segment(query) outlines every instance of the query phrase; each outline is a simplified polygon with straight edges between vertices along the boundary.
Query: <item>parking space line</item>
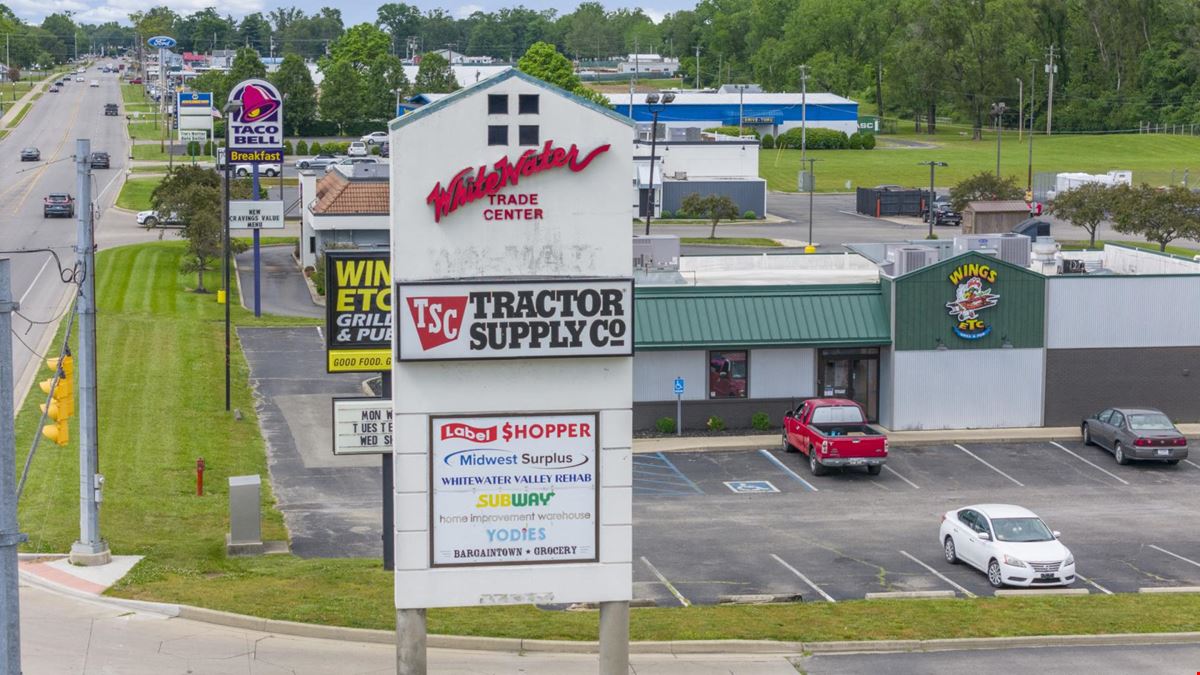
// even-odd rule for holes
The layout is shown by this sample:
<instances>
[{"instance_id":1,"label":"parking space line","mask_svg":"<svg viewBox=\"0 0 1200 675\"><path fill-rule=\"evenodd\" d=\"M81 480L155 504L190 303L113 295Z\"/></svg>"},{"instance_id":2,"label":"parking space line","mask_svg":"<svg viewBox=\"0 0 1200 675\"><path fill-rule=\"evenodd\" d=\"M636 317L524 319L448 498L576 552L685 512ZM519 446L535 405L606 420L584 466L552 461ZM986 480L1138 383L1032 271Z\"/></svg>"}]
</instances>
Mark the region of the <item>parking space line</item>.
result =
<instances>
[{"instance_id":1,"label":"parking space line","mask_svg":"<svg viewBox=\"0 0 1200 675\"><path fill-rule=\"evenodd\" d=\"M802 580L805 583L830 603L836 603L836 600L815 584L807 577L777 555L772 553L771 557Z\"/></svg>"},{"instance_id":2,"label":"parking space line","mask_svg":"<svg viewBox=\"0 0 1200 675\"><path fill-rule=\"evenodd\" d=\"M759 449L759 452L778 467L794 479L803 485L809 490L815 492L820 490L793 471L766 449Z\"/></svg>"},{"instance_id":3,"label":"parking space line","mask_svg":"<svg viewBox=\"0 0 1200 675\"><path fill-rule=\"evenodd\" d=\"M1126 485L1129 485L1129 482L1101 467L1072 451L1055 441L1050 441L1051 444L1064 451L1105 474Z\"/></svg>"},{"instance_id":4,"label":"parking space line","mask_svg":"<svg viewBox=\"0 0 1200 675\"><path fill-rule=\"evenodd\" d=\"M1192 467L1200 468L1200 464L1197 464L1189 460L1185 459L1183 461L1188 464L1194 466Z\"/></svg>"},{"instance_id":5,"label":"parking space line","mask_svg":"<svg viewBox=\"0 0 1200 675\"><path fill-rule=\"evenodd\" d=\"M1082 580L1086 583L1091 585L1104 593L1109 595L1113 595L1113 592L1104 587L1092 580L1080 574L1076 573L1077 577Z\"/></svg>"},{"instance_id":6,"label":"parking space line","mask_svg":"<svg viewBox=\"0 0 1200 675\"><path fill-rule=\"evenodd\" d=\"M920 489L917 485L893 469L888 465L884 463L883 469L890 472L915 489Z\"/></svg>"},{"instance_id":7,"label":"parking space line","mask_svg":"<svg viewBox=\"0 0 1200 675\"><path fill-rule=\"evenodd\" d=\"M689 478L681 471L661 452L657 452L650 456L658 457L657 458L673 471L697 493L703 495L703 491Z\"/></svg>"},{"instance_id":8,"label":"parking space line","mask_svg":"<svg viewBox=\"0 0 1200 675\"><path fill-rule=\"evenodd\" d=\"M1171 556L1197 567L1200 567L1200 563L1169 551L1158 546L1151 544L1149 547Z\"/></svg>"},{"instance_id":9,"label":"parking space line","mask_svg":"<svg viewBox=\"0 0 1200 675\"><path fill-rule=\"evenodd\" d=\"M1019 486L1024 487L1024 484L994 466L976 455L958 443L954 446L1002 476Z\"/></svg>"},{"instance_id":10,"label":"parking space line","mask_svg":"<svg viewBox=\"0 0 1200 675\"><path fill-rule=\"evenodd\" d=\"M923 567L936 576L944 581L951 586L964 594L967 598L976 598L976 595L962 586L956 583L933 568L907 552L900 549L900 553Z\"/></svg>"},{"instance_id":11,"label":"parking space line","mask_svg":"<svg viewBox=\"0 0 1200 675\"><path fill-rule=\"evenodd\" d=\"M665 576L658 571L648 560L645 556L641 556L640 559L677 600L680 602L683 607L687 607L692 604L667 580Z\"/></svg>"}]
</instances>

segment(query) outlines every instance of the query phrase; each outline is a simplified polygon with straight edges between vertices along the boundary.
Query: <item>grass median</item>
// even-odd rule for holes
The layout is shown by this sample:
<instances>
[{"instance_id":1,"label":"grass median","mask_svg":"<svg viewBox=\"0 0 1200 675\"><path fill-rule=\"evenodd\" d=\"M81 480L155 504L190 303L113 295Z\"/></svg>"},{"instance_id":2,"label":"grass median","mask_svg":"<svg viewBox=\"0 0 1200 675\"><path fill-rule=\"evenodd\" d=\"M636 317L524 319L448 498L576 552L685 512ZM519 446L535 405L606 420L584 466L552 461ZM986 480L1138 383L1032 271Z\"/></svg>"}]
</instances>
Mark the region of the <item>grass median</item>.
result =
<instances>
[{"instance_id":1,"label":"grass median","mask_svg":"<svg viewBox=\"0 0 1200 675\"><path fill-rule=\"evenodd\" d=\"M108 593L113 596L187 604L283 620L380 629L393 628L392 574L382 570L378 559L301 559L288 555L229 559L224 554L228 476L266 473L265 445L258 428L245 360L234 342L232 377L233 406L245 416L238 422L223 407L223 309L211 294L195 294L196 275L179 273L184 251L183 242L159 242L104 250L97 255L98 379L101 394L100 463L106 478L100 529L116 554L139 554L146 558ZM1200 595L1123 595L1112 596L1007 598L1003 599L817 602L788 605L635 609L631 615L631 637L636 640L765 639L800 641L1185 631L1200 630ZM31 537L24 551L63 552L78 536L77 430L73 421L69 447L41 446L20 506L20 525ZM427 623L432 633L580 640L597 639L596 612L554 612L518 606L430 610ZM18 448L28 448L38 420L41 392L35 383L17 418ZM264 538L281 539L286 535L268 484L263 485ZM316 323L269 316L257 319L241 308L235 295L230 303L237 326ZM194 464L199 456L207 461L206 495L194 495ZM217 283L216 269L207 278L213 288Z\"/></svg>"},{"instance_id":2,"label":"grass median","mask_svg":"<svg viewBox=\"0 0 1200 675\"><path fill-rule=\"evenodd\" d=\"M732 246L755 247L779 247L782 245L778 241L769 238L749 237L717 237L713 238L705 237L681 237L680 242L685 245L706 246Z\"/></svg>"},{"instance_id":3,"label":"grass median","mask_svg":"<svg viewBox=\"0 0 1200 675\"><path fill-rule=\"evenodd\" d=\"M161 183L162 177L157 178L143 178L126 180L121 189L116 200L116 206L133 211L151 210L151 197L153 190Z\"/></svg>"}]
</instances>

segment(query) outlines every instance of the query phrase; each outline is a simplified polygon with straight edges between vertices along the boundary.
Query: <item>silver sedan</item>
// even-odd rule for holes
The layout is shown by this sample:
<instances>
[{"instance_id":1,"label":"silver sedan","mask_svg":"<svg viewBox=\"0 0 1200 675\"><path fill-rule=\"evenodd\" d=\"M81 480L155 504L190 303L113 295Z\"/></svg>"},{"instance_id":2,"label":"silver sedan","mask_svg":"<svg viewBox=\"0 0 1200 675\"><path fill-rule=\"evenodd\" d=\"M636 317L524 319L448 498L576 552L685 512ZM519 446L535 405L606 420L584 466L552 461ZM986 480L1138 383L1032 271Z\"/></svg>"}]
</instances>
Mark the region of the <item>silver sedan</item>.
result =
<instances>
[{"instance_id":1,"label":"silver sedan","mask_svg":"<svg viewBox=\"0 0 1200 675\"><path fill-rule=\"evenodd\" d=\"M1173 466L1188 456L1188 441L1178 430L1167 416L1158 410L1150 408L1109 408L1082 420L1081 430L1083 442L1089 445L1097 445L1113 453L1117 463L1124 465L1136 460L1162 461Z\"/></svg>"}]
</instances>

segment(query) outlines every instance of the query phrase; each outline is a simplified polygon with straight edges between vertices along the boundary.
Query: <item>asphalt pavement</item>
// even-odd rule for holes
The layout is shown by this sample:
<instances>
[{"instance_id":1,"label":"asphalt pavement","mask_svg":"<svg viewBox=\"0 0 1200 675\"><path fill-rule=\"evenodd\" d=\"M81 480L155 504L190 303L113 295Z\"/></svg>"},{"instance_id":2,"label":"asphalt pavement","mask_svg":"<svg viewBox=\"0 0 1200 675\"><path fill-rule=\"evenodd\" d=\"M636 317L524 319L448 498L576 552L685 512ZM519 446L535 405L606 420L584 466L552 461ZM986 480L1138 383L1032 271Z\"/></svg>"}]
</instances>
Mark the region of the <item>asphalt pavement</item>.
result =
<instances>
[{"instance_id":1,"label":"asphalt pavement","mask_svg":"<svg viewBox=\"0 0 1200 675\"><path fill-rule=\"evenodd\" d=\"M262 313L315 318L325 318L325 307L314 304L302 275L292 256L293 245L261 246L260 265L260 306ZM249 309L253 310L253 282L254 270L253 249L248 249L237 256L236 263L242 301Z\"/></svg>"},{"instance_id":2,"label":"asphalt pavement","mask_svg":"<svg viewBox=\"0 0 1200 675\"><path fill-rule=\"evenodd\" d=\"M798 671L812 675L857 675L863 673L886 673L890 675L945 675L965 673L976 675L1010 675L1014 673L1053 673L1057 675L1092 675L1106 673L1189 673L1200 670L1200 644L1082 647L1053 647L960 651L817 655L794 659Z\"/></svg>"}]
</instances>

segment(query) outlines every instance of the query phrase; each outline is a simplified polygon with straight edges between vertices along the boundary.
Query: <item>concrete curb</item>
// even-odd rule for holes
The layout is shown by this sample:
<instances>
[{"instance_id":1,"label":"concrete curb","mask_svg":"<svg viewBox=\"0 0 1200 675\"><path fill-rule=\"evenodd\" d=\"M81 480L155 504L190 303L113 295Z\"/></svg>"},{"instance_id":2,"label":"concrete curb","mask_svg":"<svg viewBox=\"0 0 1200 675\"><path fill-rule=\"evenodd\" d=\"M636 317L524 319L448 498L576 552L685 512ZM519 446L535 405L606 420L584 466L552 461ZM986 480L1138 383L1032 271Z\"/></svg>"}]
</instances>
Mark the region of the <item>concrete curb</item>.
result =
<instances>
[{"instance_id":1,"label":"concrete curb","mask_svg":"<svg viewBox=\"0 0 1200 675\"><path fill-rule=\"evenodd\" d=\"M758 605L767 604L797 603L802 602L802 595L798 593L791 594L744 594L722 595L718 595L718 604Z\"/></svg>"},{"instance_id":2,"label":"concrete curb","mask_svg":"<svg viewBox=\"0 0 1200 675\"><path fill-rule=\"evenodd\" d=\"M1142 587L1138 589L1138 593L1162 594L1171 593L1200 593L1200 586L1185 586L1181 587Z\"/></svg>"},{"instance_id":3,"label":"concrete curb","mask_svg":"<svg viewBox=\"0 0 1200 675\"><path fill-rule=\"evenodd\" d=\"M928 591L905 591L883 592L865 593L865 600L912 599L954 599L957 597L955 591L951 590L930 590Z\"/></svg>"},{"instance_id":4,"label":"concrete curb","mask_svg":"<svg viewBox=\"0 0 1200 675\"><path fill-rule=\"evenodd\" d=\"M1033 596L1056 596L1079 595L1090 595L1090 591L1085 588L1039 588L1035 589L1003 589L994 591L994 596L998 598L1015 598Z\"/></svg>"},{"instance_id":5,"label":"concrete curb","mask_svg":"<svg viewBox=\"0 0 1200 675\"><path fill-rule=\"evenodd\" d=\"M1039 636L937 639L925 640L885 640L866 642L808 642L803 644L805 650L814 654L825 654L881 652L950 651L1039 647L1061 647L1184 644L1200 643L1200 632L1180 633L1136 633L1085 635Z\"/></svg>"}]
</instances>

